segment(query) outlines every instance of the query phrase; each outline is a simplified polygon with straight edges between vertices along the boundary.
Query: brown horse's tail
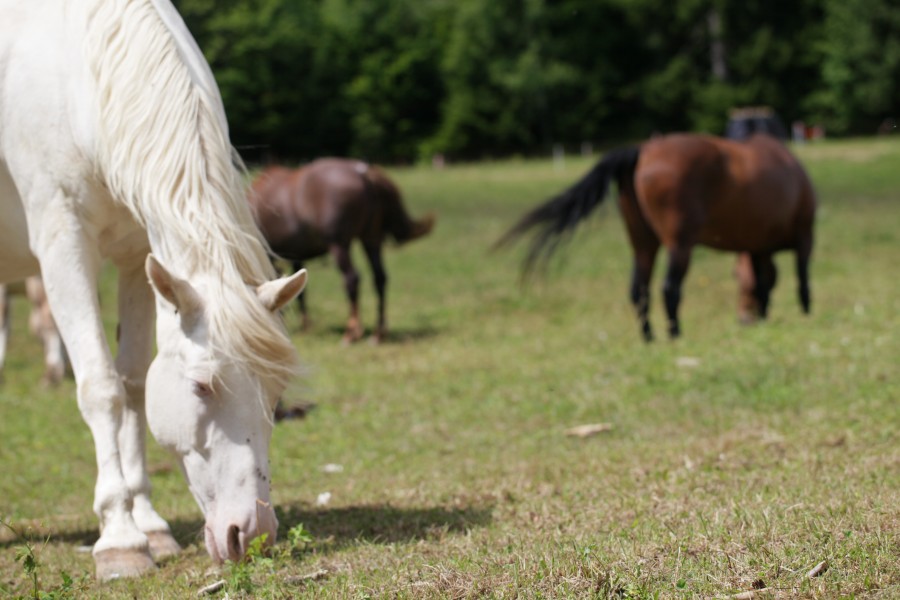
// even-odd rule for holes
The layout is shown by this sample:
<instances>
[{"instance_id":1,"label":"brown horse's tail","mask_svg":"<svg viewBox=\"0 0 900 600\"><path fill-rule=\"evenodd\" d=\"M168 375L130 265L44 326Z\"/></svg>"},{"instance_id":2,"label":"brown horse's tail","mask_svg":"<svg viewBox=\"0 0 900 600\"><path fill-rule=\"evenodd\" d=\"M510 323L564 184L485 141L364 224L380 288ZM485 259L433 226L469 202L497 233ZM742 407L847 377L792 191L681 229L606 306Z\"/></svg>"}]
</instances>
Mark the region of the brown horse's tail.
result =
<instances>
[{"instance_id":1,"label":"brown horse's tail","mask_svg":"<svg viewBox=\"0 0 900 600\"><path fill-rule=\"evenodd\" d=\"M523 272L526 276L539 264L546 261L568 234L572 233L578 224L603 202L611 181L615 179L620 189L633 193L633 177L640 151L640 146L628 146L609 151L592 170L573 186L530 211L495 244L495 248L506 245L533 229L537 229L523 266Z\"/></svg>"},{"instance_id":2,"label":"brown horse's tail","mask_svg":"<svg viewBox=\"0 0 900 600\"><path fill-rule=\"evenodd\" d=\"M400 191L381 169L370 164L363 175L373 190L375 197L384 205L384 228L395 240L399 245L427 235L432 229L436 219L432 213L419 220L412 219L407 212L403 204Z\"/></svg>"}]
</instances>

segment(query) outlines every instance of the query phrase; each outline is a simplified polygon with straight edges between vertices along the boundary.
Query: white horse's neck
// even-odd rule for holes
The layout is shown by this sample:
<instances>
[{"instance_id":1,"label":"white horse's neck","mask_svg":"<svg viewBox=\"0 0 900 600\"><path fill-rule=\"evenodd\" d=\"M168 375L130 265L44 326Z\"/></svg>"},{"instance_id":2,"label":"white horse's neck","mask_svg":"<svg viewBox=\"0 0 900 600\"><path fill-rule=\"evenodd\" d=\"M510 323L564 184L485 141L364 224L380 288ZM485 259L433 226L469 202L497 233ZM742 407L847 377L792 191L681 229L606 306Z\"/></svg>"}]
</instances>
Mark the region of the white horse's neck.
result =
<instances>
[{"instance_id":1,"label":"white horse's neck","mask_svg":"<svg viewBox=\"0 0 900 600\"><path fill-rule=\"evenodd\" d=\"M201 278L208 282L207 312L210 322L211 342L219 352L258 372L263 380L286 381L293 373L293 346L269 313L260 304L253 288L274 277L274 271L246 200L241 172L235 167L222 103L212 75L177 13L166 0L90 0L95 3L87 24L85 52L96 89L99 114L95 153L99 173L115 200L126 206L147 232L154 255L175 275L186 280Z\"/></svg>"},{"instance_id":2,"label":"white horse's neck","mask_svg":"<svg viewBox=\"0 0 900 600\"><path fill-rule=\"evenodd\" d=\"M181 19L166 0L96 0L88 23L85 50L97 91L100 117L95 149L101 175L116 200L126 205L148 232L153 250L170 268L184 276L197 272L214 272L256 285L273 274L244 196L241 174L235 167L224 112L214 80Z\"/></svg>"}]
</instances>

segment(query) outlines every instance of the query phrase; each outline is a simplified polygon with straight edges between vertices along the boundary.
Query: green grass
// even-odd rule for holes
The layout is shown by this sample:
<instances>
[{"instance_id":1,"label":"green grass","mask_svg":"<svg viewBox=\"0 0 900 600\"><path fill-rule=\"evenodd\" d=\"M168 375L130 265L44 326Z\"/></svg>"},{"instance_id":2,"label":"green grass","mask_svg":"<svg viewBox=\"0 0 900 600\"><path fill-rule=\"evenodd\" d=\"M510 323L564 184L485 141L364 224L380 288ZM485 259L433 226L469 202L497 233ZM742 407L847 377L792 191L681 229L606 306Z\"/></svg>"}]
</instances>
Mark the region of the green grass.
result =
<instances>
[{"instance_id":1,"label":"green grass","mask_svg":"<svg viewBox=\"0 0 900 600\"><path fill-rule=\"evenodd\" d=\"M309 264L312 331L294 338L310 373L286 397L318 405L307 419L278 424L272 444L273 496L282 525L275 556L243 566L213 569L201 542L202 519L173 460L154 445L150 458L156 507L171 523L186 552L145 579L94 584L91 557L81 548L97 537L91 505L95 466L89 432L78 416L71 380L57 390L40 389L40 349L26 333L24 303L18 302L11 356L0 392L0 516L33 539L40 590L60 590L60 569L75 577L76 596L163 598L186 597L219 578L230 583L214 597L523 597L710 598L767 586L771 597L900 597L900 419L897 366L900 361L900 139L831 142L797 149L819 190L820 208L812 272L813 315L802 317L796 299L791 255L779 256L780 279L768 322L748 328L737 325L733 256L698 249L687 280L682 307L683 340L644 345L626 295L631 256L617 212L611 204L577 234L545 277L524 290L517 285L520 250L491 255L489 245L526 209L580 177L592 161L570 158L561 169L545 161L501 162L436 170L392 170L414 214L435 210L440 217L433 236L388 252L390 341L382 346L338 344L347 309L334 266L323 261ZM32 581L15 557L22 542L0 533L0 595L30 594ZM355 258L364 276L362 302L368 328L375 318L371 279L360 251ZM572 425L611 422L613 430L584 440L564 435ZM657 276L651 313L658 335L664 332ZM302 524L314 541L291 546L288 531ZM811 581L805 573L824 559L829 570ZM290 579L322 569L328 574L313 580ZM115 306L108 280L103 306ZM331 492L330 504L315 505L321 492ZM329 463L343 465L337 474L321 469Z\"/></svg>"}]
</instances>

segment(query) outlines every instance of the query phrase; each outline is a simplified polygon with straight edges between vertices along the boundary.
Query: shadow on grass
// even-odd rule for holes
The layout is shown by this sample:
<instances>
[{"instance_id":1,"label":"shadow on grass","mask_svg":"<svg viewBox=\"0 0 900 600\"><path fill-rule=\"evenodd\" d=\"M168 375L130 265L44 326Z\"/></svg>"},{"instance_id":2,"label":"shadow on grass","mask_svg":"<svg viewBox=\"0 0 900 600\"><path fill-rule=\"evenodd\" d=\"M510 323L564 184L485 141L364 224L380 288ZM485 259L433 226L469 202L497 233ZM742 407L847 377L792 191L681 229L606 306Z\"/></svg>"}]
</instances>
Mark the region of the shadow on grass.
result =
<instances>
[{"instance_id":1,"label":"shadow on grass","mask_svg":"<svg viewBox=\"0 0 900 600\"><path fill-rule=\"evenodd\" d=\"M492 520L492 506L483 506L452 508L438 507L412 508L402 508L386 505L374 505L354 506L331 509L310 507L306 505L276 507L276 512L279 519L279 539L286 539L291 528L301 523L317 540L329 541L331 549L338 549L360 542L383 544L401 543L438 538L447 533L464 533L470 529L487 526Z\"/></svg>"},{"instance_id":2,"label":"shadow on grass","mask_svg":"<svg viewBox=\"0 0 900 600\"><path fill-rule=\"evenodd\" d=\"M382 340L381 344L403 344L432 339L439 335L440 330L431 326L416 327L389 329L386 337ZM319 337L329 337L333 335L337 341L340 341L345 331L344 326L331 326L317 334L313 333ZM358 343L368 343L372 340L373 330L370 328L365 328L363 338Z\"/></svg>"},{"instance_id":3,"label":"shadow on grass","mask_svg":"<svg viewBox=\"0 0 900 600\"><path fill-rule=\"evenodd\" d=\"M75 546L92 547L99 537L99 530L95 527L78 527L66 529L64 525L54 526L43 525L39 527L27 527L17 526L17 531L22 537L16 537L7 529L0 538L0 548L16 547L22 545L23 539L33 545L39 545L46 541L50 544L63 544ZM183 520L175 519L170 522L171 530L175 538L182 547L194 544L203 544L203 533L204 521L200 519L191 519Z\"/></svg>"},{"instance_id":4,"label":"shadow on grass","mask_svg":"<svg viewBox=\"0 0 900 600\"><path fill-rule=\"evenodd\" d=\"M5 530L0 538L0 548L18 547L25 541L32 545L39 545L46 541L51 544L60 543L78 546L91 546L99 537L97 528L75 528L67 530L61 526L57 528L42 525L38 527L15 524L17 531L21 538L12 534L9 530Z\"/></svg>"},{"instance_id":5,"label":"shadow on grass","mask_svg":"<svg viewBox=\"0 0 900 600\"><path fill-rule=\"evenodd\" d=\"M278 539L287 540L290 529L301 523L317 540L324 542L327 549L336 550L361 542L380 544L404 543L439 538L448 533L464 533L471 529L489 525L492 520L492 505L454 508L437 507L415 508L400 508L387 505L370 505L335 508L315 508L308 505L287 505L275 508L279 523ZM19 530L29 542L38 542L48 539L52 543L59 543L90 547L98 538L98 529L81 527L71 529L47 527L39 529ZM169 521L173 536L183 548L195 544L203 548L203 534L204 522L201 518L177 519ZM22 540L11 536L4 536L0 541L0 548L19 546Z\"/></svg>"}]
</instances>

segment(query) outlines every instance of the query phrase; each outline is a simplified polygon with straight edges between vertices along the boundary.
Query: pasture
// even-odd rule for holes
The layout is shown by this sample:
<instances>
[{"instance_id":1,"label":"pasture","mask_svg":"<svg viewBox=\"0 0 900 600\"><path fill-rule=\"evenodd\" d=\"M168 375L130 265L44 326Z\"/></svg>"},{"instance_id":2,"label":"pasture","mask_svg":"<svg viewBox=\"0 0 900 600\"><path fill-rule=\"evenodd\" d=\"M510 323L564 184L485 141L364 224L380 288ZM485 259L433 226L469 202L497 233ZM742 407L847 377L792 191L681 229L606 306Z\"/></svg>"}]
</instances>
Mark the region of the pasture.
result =
<instances>
[{"instance_id":1,"label":"pasture","mask_svg":"<svg viewBox=\"0 0 900 600\"><path fill-rule=\"evenodd\" d=\"M88 546L98 536L91 504L96 467L90 433L79 417L71 379L55 390L38 386L43 367L40 347L27 331L27 306L17 300L7 366L0 389L0 517L23 535L0 531L0 596L32 596L35 587L18 556L26 539L33 546L39 590L77 597L186 598L217 579L227 581L215 598L520 597L709 598L768 588L752 597L900 597L900 277L900 139L887 139L827 142L795 149L818 187L819 205L812 273L813 313L804 318L797 304L792 254L778 255L779 278L767 322L749 328L737 325L734 256L697 249L684 287L681 340L643 344L627 293L632 257L614 201L607 203L555 258L546 276L521 289L518 268L524 246L493 255L488 248L524 211L581 177L594 160L516 161L432 168L390 169L414 217L433 210L439 217L431 236L387 253L389 336L384 345L339 345L347 307L338 273L326 260L308 264L311 332L299 334L297 313L286 315L308 372L286 395L287 403L316 403L306 419L278 423L272 441L273 498L280 521L280 539L271 556L214 569L203 547L201 514L172 458L150 443L154 503L186 550L144 579L96 584ZM362 275L361 312L367 330L375 323L375 296L361 251L354 258ZM659 333L663 331L659 256L652 286L651 319ZM110 336L115 330L115 286L100 290ZM567 428L607 422L612 429L584 439L566 435ZM806 573L824 560L828 569L811 580Z\"/></svg>"}]
</instances>

